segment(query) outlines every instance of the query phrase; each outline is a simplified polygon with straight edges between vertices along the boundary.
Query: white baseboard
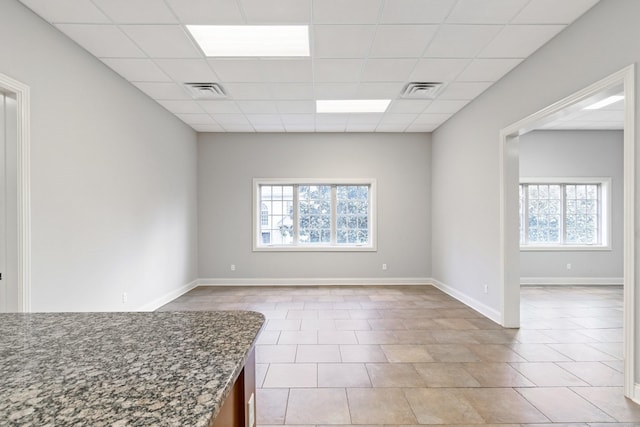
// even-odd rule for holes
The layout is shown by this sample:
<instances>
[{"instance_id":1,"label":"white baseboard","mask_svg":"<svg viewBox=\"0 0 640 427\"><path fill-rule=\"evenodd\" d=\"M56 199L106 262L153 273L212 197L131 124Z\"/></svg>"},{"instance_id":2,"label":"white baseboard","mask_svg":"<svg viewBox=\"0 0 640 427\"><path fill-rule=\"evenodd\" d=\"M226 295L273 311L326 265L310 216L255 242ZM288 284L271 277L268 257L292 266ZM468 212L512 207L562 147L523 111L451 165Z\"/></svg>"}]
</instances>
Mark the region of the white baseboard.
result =
<instances>
[{"instance_id":1,"label":"white baseboard","mask_svg":"<svg viewBox=\"0 0 640 427\"><path fill-rule=\"evenodd\" d=\"M607 285L623 285L623 277L521 277L520 281L521 285L561 285L565 286L570 285L570 286L587 285L596 285L600 286Z\"/></svg>"},{"instance_id":2,"label":"white baseboard","mask_svg":"<svg viewBox=\"0 0 640 427\"><path fill-rule=\"evenodd\" d=\"M502 314L498 311L471 297L434 279L432 279L433 286L437 288L488 318L501 325L502 323Z\"/></svg>"},{"instance_id":3,"label":"white baseboard","mask_svg":"<svg viewBox=\"0 0 640 427\"><path fill-rule=\"evenodd\" d=\"M142 306L134 311L145 312L153 311L177 298L187 292L198 286L198 280L195 280L176 290L170 292L156 299L149 303Z\"/></svg>"},{"instance_id":4,"label":"white baseboard","mask_svg":"<svg viewBox=\"0 0 640 427\"><path fill-rule=\"evenodd\" d=\"M640 405L640 383L635 383L634 386L634 396L631 397L631 401L632 399L636 404Z\"/></svg>"},{"instance_id":5,"label":"white baseboard","mask_svg":"<svg viewBox=\"0 0 640 427\"><path fill-rule=\"evenodd\" d=\"M340 285L432 285L432 278L408 278L404 277L402 278L203 278L197 280L197 286L297 286Z\"/></svg>"}]
</instances>

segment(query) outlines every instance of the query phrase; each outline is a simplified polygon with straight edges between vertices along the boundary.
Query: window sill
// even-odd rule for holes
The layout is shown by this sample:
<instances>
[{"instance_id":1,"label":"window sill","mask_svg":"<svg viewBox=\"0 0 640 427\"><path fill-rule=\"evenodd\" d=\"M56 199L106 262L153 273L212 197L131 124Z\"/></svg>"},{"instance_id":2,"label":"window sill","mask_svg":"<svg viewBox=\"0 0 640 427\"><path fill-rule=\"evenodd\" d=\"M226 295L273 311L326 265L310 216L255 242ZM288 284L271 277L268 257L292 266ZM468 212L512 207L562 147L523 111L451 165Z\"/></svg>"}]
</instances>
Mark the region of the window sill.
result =
<instances>
[{"instance_id":1,"label":"window sill","mask_svg":"<svg viewBox=\"0 0 640 427\"><path fill-rule=\"evenodd\" d=\"M543 252L564 251L568 252L579 251L610 251L612 250L611 246L605 245L599 245L581 246L577 245L543 246L538 246L520 245L520 252Z\"/></svg>"},{"instance_id":2,"label":"window sill","mask_svg":"<svg viewBox=\"0 0 640 427\"><path fill-rule=\"evenodd\" d=\"M373 246L261 246L252 248L254 252L373 252L377 251L377 248Z\"/></svg>"}]
</instances>

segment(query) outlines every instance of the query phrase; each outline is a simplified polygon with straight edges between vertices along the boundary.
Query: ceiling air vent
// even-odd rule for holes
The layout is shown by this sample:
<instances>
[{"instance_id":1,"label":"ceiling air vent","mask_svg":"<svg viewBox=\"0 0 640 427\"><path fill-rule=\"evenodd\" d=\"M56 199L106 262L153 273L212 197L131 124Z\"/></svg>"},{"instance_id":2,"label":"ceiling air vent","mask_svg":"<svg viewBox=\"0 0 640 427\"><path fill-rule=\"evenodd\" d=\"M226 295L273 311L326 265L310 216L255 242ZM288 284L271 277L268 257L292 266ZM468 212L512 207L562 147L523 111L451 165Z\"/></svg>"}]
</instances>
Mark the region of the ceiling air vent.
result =
<instances>
[{"instance_id":1,"label":"ceiling air vent","mask_svg":"<svg viewBox=\"0 0 640 427\"><path fill-rule=\"evenodd\" d=\"M411 82L406 85L401 95L402 98L425 99L431 99L435 98L437 94L443 86L443 83L429 82Z\"/></svg>"},{"instance_id":2,"label":"ceiling air vent","mask_svg":"<svg viewBox=\"0 0 640 427\"><path fill-rule=\"evenodd\" d=\"M222 86L217 83L185 83L185 86L191 95L195 99L217 99L226 98L226 94Z\"/></svg>"}]
</instances>

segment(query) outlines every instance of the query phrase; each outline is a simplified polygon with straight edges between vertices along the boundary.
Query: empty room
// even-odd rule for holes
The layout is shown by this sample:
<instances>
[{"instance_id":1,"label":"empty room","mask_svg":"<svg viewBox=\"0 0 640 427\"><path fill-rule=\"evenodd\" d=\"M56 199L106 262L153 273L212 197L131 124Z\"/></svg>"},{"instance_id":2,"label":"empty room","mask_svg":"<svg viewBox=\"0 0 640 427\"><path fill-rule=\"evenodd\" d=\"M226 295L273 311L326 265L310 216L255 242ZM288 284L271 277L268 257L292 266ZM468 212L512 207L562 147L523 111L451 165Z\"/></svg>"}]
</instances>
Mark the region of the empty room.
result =
<instances>
[{"instance_id":1,"label":"empty room","mask_svg":"<svg viewBox=\"0 0 640 427\"><path fill-rule=\"evenodd\" d=\"M584 426L640 425L640 330L638 326L640 251L640 142L635 133L640 3L636 0L0 0L0 426L45 426L414 427L419 425Z\"/></svg>"}]
</instances>

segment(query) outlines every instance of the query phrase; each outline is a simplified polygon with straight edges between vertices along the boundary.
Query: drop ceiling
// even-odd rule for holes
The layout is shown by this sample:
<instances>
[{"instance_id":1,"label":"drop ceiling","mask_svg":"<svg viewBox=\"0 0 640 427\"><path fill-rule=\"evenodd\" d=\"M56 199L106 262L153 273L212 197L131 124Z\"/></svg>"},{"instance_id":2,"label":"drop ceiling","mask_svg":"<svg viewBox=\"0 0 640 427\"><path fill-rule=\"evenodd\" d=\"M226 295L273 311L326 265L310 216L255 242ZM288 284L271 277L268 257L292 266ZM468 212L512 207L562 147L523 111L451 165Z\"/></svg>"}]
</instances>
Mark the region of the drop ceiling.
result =
<instances>
[{"instance_id":1,"label":"drop ceiling","mask_svg":"<svg viewBox=\"0 0 640 427\"><path fill-rule=\"evenodd\" d=\"M431 132L597 3L595 0L19 0L24 4L194 129L201 132ZM185 28L192 24L231 25L309 25L311 56L290 58L206 58ZM386 113L317 114L314 101L328 99L392 99ZM184 86L186 82L219 83L228 96L221 100L196 100ZM434 99L403 99L400 94L409 82L444 82Z\"/></svg>"}]
</instances>

